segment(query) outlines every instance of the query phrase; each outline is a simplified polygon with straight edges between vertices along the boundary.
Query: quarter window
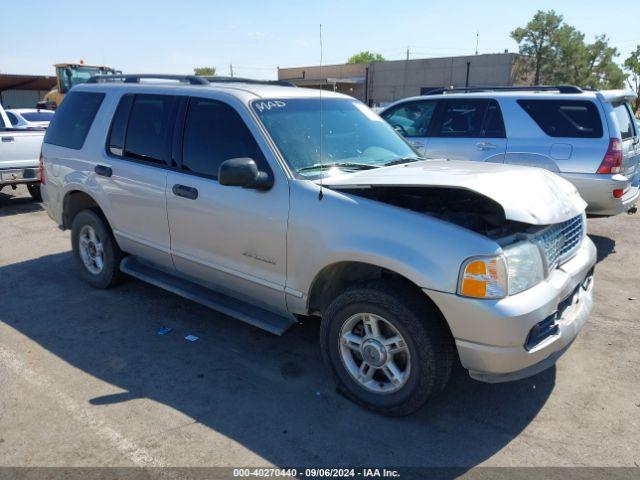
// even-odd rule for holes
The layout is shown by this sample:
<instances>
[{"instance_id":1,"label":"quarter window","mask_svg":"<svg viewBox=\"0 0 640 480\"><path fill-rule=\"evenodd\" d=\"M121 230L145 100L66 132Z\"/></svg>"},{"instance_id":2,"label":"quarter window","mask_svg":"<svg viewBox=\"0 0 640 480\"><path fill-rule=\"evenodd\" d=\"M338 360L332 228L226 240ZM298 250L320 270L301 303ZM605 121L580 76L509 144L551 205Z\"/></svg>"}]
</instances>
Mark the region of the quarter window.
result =
<instances>
[{"instance_id":1,"label":"quarter window","mask_svg":"<svg viewBox=\"0 0 640 480\"><path fill-rule=\"evenodd\" d=\"M222 102L208 99L192 98L189 104L185 124L183 143L182 169L198 174L217 178L219 165L228 159L246 157L254 159L260 169L265 169L265 161L261 151L253 136L238 113L230 106Z\"/></svg>"},{"instance_id":2,"label":"quarter window","mask_svg":"<svg viewBox=\"0 0 640 480\"><path fill-rule=\"evenodd\" d=\"M623 140L634 137L633 119L632 119L626 103L618 103L613 105L614 107L614 113L616 117L618 125L620 129L621 139Z\"/></svg>"},{"instance_id":3,"label":"quarter window","mask_svg":"<svg viewBox=\"0 0 640 480\"><path fill-rule=\"evenodd\" d=\"M70 92L58 108L46 132L44 139L45 143L78 150L82 148L97 112L105 96L105 93L93 92Z\"/></svg>"},{"instance_id":4,"label":"quarter window","mask_svg":"<svg viewBox=\"0 0 640 480\"><path fill-rule=\"evenodd\" d=\"M603 134L602 122L596 106L591 101L567 100L536 100L518 100L518 103L545 133L552 137L585 138L600 138Z\"/></svg>"},{"instance_id":5,"label":"quarter window","mask_svg":"<svg viewBox=\"0 0 640 480\"><path fill-rule=\"evenodd\" d=\"M384 113L383 116L390 125L405 137L426 137L429 127L436 105L435 101L421 101L419 102L411 102L400 105L391 110Z\"/></svg>"}]
</instances>

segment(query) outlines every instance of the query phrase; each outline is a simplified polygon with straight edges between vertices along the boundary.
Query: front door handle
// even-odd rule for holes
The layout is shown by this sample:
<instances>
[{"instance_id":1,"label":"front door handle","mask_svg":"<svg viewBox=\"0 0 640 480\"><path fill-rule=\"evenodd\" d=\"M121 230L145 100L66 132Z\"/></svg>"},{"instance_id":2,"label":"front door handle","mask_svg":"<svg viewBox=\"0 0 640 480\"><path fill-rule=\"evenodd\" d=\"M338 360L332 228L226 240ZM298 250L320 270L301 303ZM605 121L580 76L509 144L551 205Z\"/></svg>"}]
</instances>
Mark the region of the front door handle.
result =
<instances>
[{"instance_id":1,"label":"front door handle","mask_svg":"<svg viewBox=\"0 0 640 480\"><path fill-rule=\"evenodd\" d=\"M113 173L112 169L110 167L103 165L96 165L94 169L94 172L98 175L106 177L111 177Z\"/></svg>"},{"instance_id":2,"label":"front door handle","mask_svg":"<svg viewBox=\"0 0 640 480\"><path fill-rule=\"evenodd\" d=\"M477 149L482 151L487 150L495 149L496 147L496 145L490 142L478 142L476 145Z\"/></svg>"},{"instance_id":3,"label":"front door handle","mask_svg":"<svg viewBox=\"0 0 640 480\"><path fill-rule=\"evenodd\" d=\"M2 138L2 142L4 143L8 143L16 141L14 140L16 139L12 136L3 136Z\"/></svg>"},{"instance_id":4,"label":"front door handle","mask_svg":"<svg viewBox=\"0 0 640 480\"><path fill-rule=\"evenodd\" d=\"M195 188L183 185L177 184L172 187L172 191L174 195L185 198L189 199L194 200L198 198L198 190Z\"/></svg>"}]
</instances>

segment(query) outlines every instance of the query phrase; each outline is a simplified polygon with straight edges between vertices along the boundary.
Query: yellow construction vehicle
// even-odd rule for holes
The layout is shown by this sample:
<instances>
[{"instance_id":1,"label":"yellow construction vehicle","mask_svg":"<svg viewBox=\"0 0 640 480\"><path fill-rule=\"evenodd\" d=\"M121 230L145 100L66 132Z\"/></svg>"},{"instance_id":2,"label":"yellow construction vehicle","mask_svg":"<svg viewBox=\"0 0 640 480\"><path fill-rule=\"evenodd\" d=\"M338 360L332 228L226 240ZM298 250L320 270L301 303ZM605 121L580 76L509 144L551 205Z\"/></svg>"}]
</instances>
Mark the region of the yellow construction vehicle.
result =
<instances>
[{"instance_id":1,"label":"yellow construction vehicle","mask_svg":"<svg viewBox=\"0 0 640 480\"><path fill-rule=\"evenodd\" d=\"M75 85L86 82L91 76L101 75L118 74L122 72L106 66L87 65L81 60L78 64L64 63L54 65L56 71L57 85L49 92L45 96L43 100L37 103L36 108L55 110L60 104L70 89Z\"/></svg>"}]
</instances>

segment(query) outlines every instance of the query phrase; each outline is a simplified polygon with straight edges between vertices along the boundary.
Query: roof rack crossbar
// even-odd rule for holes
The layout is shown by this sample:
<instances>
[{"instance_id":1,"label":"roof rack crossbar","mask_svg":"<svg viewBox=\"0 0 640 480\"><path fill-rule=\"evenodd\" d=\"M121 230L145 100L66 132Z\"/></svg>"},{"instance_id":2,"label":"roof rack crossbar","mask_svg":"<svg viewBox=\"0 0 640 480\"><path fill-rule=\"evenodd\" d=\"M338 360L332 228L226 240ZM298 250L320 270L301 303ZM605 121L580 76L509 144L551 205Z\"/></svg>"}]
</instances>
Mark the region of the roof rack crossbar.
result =
<instances>
[{"instance_id":1,"label":"roof rack crossbar","mask_svg":"<svg viewBox=\"0 0 640 480\"><path fill-rule=\"evenodd\" d=\"M571 94L576 94L583 93L582 89L573 85L539 85L537 86L494 86L472 87L440 88L429 90L423 95L435 95L449 93L473 93L493 91L556 91L560 93Z\"/></svg>"},{"instance_id":2,"label":"roof rack crossbar","mask_svg":"<svg viewBox=\"0 0 640 480\"><path fill-rule=\"evenodd\" d=\"M192 85L208 85L209 81L205 78L193 75L152 74L117 74L115 75L97 75L90 78L86 83L95 83L108 82L116 80L120 80L126 83L140 83L140 80L145 79L172 80L183 82L186 82Z\"/></svg>"},{"instance_id":3,"label":"roof rack crossbar","mask_svg":"<svg viewBox=\"0 0 640 480\"><path fill-rule=\"evenodd\" d=\"M251 84L266 85L289 86L295 86L293 83L285 80L265 80L246 78L239 77L221 76L204 76L210 83L242 83Z\"/></svg>"}]
</instances>

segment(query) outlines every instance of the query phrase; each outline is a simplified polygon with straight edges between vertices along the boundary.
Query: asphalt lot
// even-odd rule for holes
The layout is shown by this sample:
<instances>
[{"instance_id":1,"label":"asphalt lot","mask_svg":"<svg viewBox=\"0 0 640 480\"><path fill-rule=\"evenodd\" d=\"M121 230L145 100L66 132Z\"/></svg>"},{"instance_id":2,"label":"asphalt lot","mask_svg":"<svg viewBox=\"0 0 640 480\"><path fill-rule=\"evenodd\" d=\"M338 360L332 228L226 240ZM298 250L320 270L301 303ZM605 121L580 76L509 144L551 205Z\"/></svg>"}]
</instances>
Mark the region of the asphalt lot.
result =
<instances>
[{"instance_id":1,"label":"asphalt lot","mask_svg":"<svg viewBox=\"0 0 640 480\"><path fill-rule=\"evenodd\" d=\"M317 340L318 325L311 321L295 327L283 337L276 337L134 279L111 291L94 290L78 279L72 267L68 232L61 232L22 188L0 193L0 466L155 466L343 465L412 466L640 466L640 215L590 220L587 228L598 247L594 314L568 353L554 367L532 378L509 384L488 385L474 381L459 370L445 393L410 418L391 419L369 414L337 394L322 364ZM166 337L155 334L162 325L174 328ZM188 333L200 337L195 343L183 339Z\"/></svg>"}]
</instances>

